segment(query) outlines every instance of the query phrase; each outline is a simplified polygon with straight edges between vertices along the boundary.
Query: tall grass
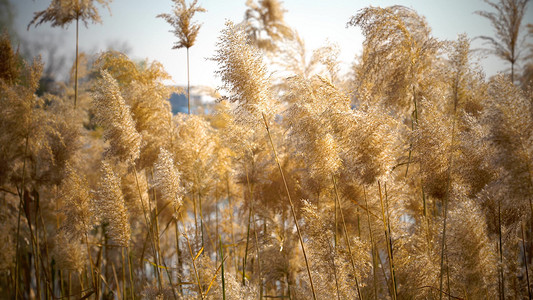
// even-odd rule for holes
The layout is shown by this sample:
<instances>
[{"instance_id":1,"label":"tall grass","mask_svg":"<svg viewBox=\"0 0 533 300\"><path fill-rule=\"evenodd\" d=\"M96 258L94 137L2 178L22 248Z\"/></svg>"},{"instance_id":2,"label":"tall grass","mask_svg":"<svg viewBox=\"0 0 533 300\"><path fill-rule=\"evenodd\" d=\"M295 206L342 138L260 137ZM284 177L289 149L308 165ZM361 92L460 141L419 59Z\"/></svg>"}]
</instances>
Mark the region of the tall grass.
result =
<instances>
[{"instance_id":1,"label":"tall grass","mask_svg":"<svg viewBox=\"0 0 533 300\"><path fill-rule=\"evenodd\" d=\"M28 63L13 48L6 34L0 40L0 165L0 294L12 299L272 299L376 299L447 298L462 299L531 298L532 216L533 101L531 92L519 89L503 74L487 80L473 61L468 38L462 35L455 41L441 41L432 36L426 20L411 9L400 6L363 8L348 23L361 28L365 37L362 55L349 74L342 74L335 45L328 45L313 52L312 64L306 66L303 42L284 21L281 3L274 0L249 1L246 21L238 25L228 22L220 35L215 56L224 95L212 105L210 114L172 114L168 99L174 90L163 83L170 77L158 62L137 63L121 53L109 51L79 63L92 70L75 93L91 99L91 105L72 106L67 85L38 97L36 93L43 66L38 59ZM180 47L192 47L200 26L190 22L195 12L204 12L195 2L176 1L175 13L160 15L175 27ZM94 14L64 15L62 1L54 1L46 11L37 13L33 23L97 20ZM95 10L91 1L79 1L78 13ZM288 64L276 63L275 55L292 57Z\"/></svg>"}]
</instances>

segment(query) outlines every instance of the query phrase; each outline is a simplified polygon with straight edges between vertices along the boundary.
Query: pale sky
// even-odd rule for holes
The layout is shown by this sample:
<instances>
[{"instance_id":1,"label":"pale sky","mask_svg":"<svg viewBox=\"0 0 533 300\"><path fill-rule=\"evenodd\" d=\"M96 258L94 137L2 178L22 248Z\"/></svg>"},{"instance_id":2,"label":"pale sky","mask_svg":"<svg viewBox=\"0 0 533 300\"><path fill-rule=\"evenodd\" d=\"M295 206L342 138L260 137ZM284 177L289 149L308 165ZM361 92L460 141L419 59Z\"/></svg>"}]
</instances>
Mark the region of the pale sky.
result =
<instances>
[{"instance_id":1,"label":"pale sky","mask_svg":"<svg viewBox=\"0 0 533 300\"><path fill-rule=\"evenodd\" d=\"M285 20L288 25L296 29L305 41L309 52L323 45L328 41L339 44L341 51L341 59L346 68L362 50L363 37L358 28L345 26L349 19L361 9L370 5L384 7L392 5L403 5L414 9L421 15L425 16L434 36L440 39L456 39L458 34L465 33L471 38L481 35L492 35L493 31L489 21L473 13L478 10L490 10L489 6L481 0L372 0L284 0L283 5L286 10ZM176 39L170 31L170 25L155 15L162 13L171 13L172 0L115 0L110 3L111 14L105 9L100 8L103 24L89 24L88 28L80 26L80 51L95 53L106 50L110 44L118 45L126 44L130 47L129 57L138 60L148 59L160 61L172 78L171 84L186 85L186 49L172 50L171 47ZM215 55L215 46L226 19L237 23L242 21L246 9L245 0L199 0L199 4L206 9L207 13L196 13L195 20L202 24L196 43L190 50L191 66L191 85L205 85L216 87L221 85L220 80L213 75L217 67L216 62L207 60ZM53 28L47 23L26 30L27 24L31 21L34 12L44 10L50 4L50 0L10 0L15 6L15 27L21 39L43 44L52 43L65 55L68 68L72 65L75 46L75 24L71 24L67 29L57 27ZM480 61L488 77L503 70L508 66L497 59L489 57ZM530 4L524 20L526 24L533 22L533 4ZM479 47L481 42L475 41L472 47Z\"/></svg>"}]
</instances>

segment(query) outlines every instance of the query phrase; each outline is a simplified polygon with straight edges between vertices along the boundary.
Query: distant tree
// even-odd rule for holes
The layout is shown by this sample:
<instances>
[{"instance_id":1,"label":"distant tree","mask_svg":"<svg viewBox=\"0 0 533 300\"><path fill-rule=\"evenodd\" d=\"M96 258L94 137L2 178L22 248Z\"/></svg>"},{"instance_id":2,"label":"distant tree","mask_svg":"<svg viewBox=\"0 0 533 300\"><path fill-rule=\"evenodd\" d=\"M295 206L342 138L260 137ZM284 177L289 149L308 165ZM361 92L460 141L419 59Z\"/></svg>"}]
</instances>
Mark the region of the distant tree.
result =
<instances>
[{"instance_id":1,"label":"distant tree","mask_svg":"<svg viewBox=\"0 0 533 300\"><path fill-rule=\"evenodd\" d=\"M34 17L28 25L28 29L34 24L37 26L46 22L51 22L53 27L59 26L63 28L64 27L73 21L76 21L76 57L75 62L76 66L75 77L75 91L74 106L76 107L78 92L77 67L78 69L78 51L79 21L82 20L87 27L88 19L94 23L101 23L101 18L94 4L94 0L78 0L74 1L62 0L52 0L50 6L45 10L34 13ZM100 4L106 7L111 0L95 0Z\"/></svg>"},{"instance_id":2,"label":"distant tree","mask_svg":"<svg viewBox=\"0 0 533 300\"><path fill-rule=\"evenodd\" d=\"M13 38L17 37L15 31L13 27L13 23L15 15L15 13L13 5L9 0L0 0L0 27L2 31L7 31L7 33ZM0 32L1 35L3 33L1 32Z\"/></svg>"},{"instance_id":3,"label":"distant tree","mask_svg":"<svg viewBox=\"0 0 533 300\"><path fill-rule=\"evenodd\" d=\"M495 37L483 36L478 36L487 42L492 48L486 50L511 64L511 81L514 82L514 73L515 65L520 57L521 53L521 47L527 35L521 38L522 26L522 22L529 0L500 0L497 2L492 2L488 0L483 0L497 11L495 12L479 11L475 12L479 15L489 19L495 31Z\"/></svg>"},{"instance_id":4,"label":"distant tree","mask_svg":"<svg viewBox=\"0 0 533 300\"><path fill-rule=\"evenodd\" d=\"M198 0L194 0L188 7L184 0L172 0L174 3L173 14L160 14L156 17L165 19L174 28L171 32L178 38L178 40L171 49L177 49L185 47L187 50L187 82L188 115L190 112L190 91L189 68L189 48L193 46L196 40L201 25L191 21L196 12L206 12L205 9L197 5Z\"/></svg>"}]
</instances>

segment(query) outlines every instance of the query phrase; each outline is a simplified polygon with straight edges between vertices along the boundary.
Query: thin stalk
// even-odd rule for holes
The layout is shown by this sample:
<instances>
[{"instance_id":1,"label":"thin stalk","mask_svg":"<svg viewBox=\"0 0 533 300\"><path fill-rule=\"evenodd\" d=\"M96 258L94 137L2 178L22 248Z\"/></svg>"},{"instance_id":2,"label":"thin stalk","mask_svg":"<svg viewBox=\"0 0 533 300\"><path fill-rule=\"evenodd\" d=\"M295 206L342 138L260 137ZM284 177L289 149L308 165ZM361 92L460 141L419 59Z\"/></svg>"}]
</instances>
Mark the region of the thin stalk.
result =
<instances>
[{"instance_id":1,"label":"thin stalk","mask_svg":"<svg viewBox=\"0 0 533 300\"><path fill-rule=\"evenodd\" d=\"M524 264L526 272L526 281L528 293L529 300L533 299L532 298L532 292L530 287L529 278L529 273L527 259L527 250L525 244L524 224L522 222L521 226L522 244L524 255Z\"/></svg>"},{"instance_id":2,"label":"thin stalk","mask_svg":"<svg viewBox=\"0 0 533 300\"><path fill-rule=\"evenodd\" d=\"M385 209L383 201L380 182L378 180L378 189L381 206L383 222L384 230L386 239L387 247L387 252L389 260L389 266L391 274L391 282L393 293L393 299L397 299L397 295L394 267L394 265L392 253L392 244L391 237L390 237L388 224L385 212Z\"/></svg>"},{"instance_id":3,"label":"thin stalk","mask_svg":"<svg viewBox=\"0 0 533 300\"><path fill-rule=\"evenodd\" d=\"M66 296L65 295L64 285L63 272L60 270L58 270L59 278L59 284L60 284L59 288L59 292L62 297Z\"/></svg>"},{"instance_id":4,"label":"thin stalk","mask_svg":"<svg viewBox=\"0 0 533 300\"><path fill-rule=\"evenodd\" d=\"M188 247L192 262L194 271L194 274L197 281L197 283L199 290L200 298L203 299L203 294L201 282L197 271L194 255L191 247L190 242L186 234L183 234L184 238L185 237Z\"/></svg>"},{"instance_id":5,"label":"thin stalk","mask_svg":"<svg viewBox=\"0 0 533 300\"><path fill-rule=\"evenodd\" d=\"M79 46L78 42L79 30L79 15L77 15L76 20L76 48L75 67L75 92L74 103L74 107L75 109L77 105L78 91L78 66Z\"/></svg>"},{"instance_id":6,"label":"thin stalk","mask_svg":"<svg viewBox=\"0 0 533 300\"><path fill-rule=\"evenodd\" d=\"M396 269L394 265L394 259L393 244L391 230L390 214L389 212L388 197L386 184L386 182L384 186L385 192L385 201L387 218L388 238L390 250L390 259L392 267L392 272L393 270L392 276L394 280L393 282L394 284L394 289L397 294L397 288L396 284L395 271Z\"/></svg>"},{"instance_id":7,"label":"thin stalk","mask_svg":"<svg viewBox=\"0 0 533 300\"><path fill-rule=\"evenodd\" d=\"M39 259L38 248L39 248L33 228L31 224L31 215L29 212L29 207L28 209L28 214L26 214L26 217L30 233L30 238L31 252L33 256L34 264L33 262L34 267L36 284L36 290L37 296L40 300L41 296L40 285L40 278ZM31 258L29 262L30 264L31 267ZM27 204L25 205L29 205L31 204Z\"/></svg>"},{"instance_id":8,"label":"thin stalk","mask_svg":"<svg viewBox=\"0 0 533 300\"><path fill-rule=\"evenodd\" d=\"M327 242L328 246L331 254L332 252L333 254L331 258L333 266L333 272L334 276L335 284L337 299L340 300L340 294L338 280L337 271L337 267L335 262L336 248L334 249L332 249L331 243L328 239ZM358 285L357 283L357 279L356 281L356 285Z\"/></svg>"},{"instance_id":9,"label":"thin stalk","mask_svg":"<svg viewBox=\"0 0 533 300\"><path fill-rule=\"evenodd\" d=\"M191 110L190 109L190 84L189 67L189 47L186 48L187 56L187 91L188 109L188 114L190 115Z\"/></svg>"},{"instance_id":10,"label":"thin stalk","mask_svg":"<svg viewBox=\"0 0 533 300\"><path fill-rule=\"evenodd\" d=\"M228 204L230 208L230 226L231 234L233 249L234 262L235 272L238 272L238 265L236 252L235 239L233 224L233 208L232 201L229 184L229 179L227 175L226 177L227 194L228 200Z\"/></svg>"},{"instance_id":11,"label":"thin stalk","mask_svg":"<svg viewBox=\"0 0 533 300\"><path fill-rule=\"evenodd\" d=\"M118 279L114 262L111 262L112 271L114 280L115 280L116 290L117 299L120 300L124 300L125 298L123 294L121 294L120 284L119 283Z\"/></svg>"},{"instance_id":12,"label":"thin stalk","mask_svg":"<svg viewBox=\"0 0 533 300\"><path fill-rule=\"evenodd\" d=\"M293 299L291 298L290 283L288 273L284 274L286 275L287 289L288 296L289 300Z\"/></svg>"},{"instance_id":13,"label":"thin stalk","mask_svg":"<svg viewBox=\"0 0 533 300\"><path fill-rule=\"evenodd\" d=\"M154 258L158 259L157 258L158 256L157 249L155 243L155 239L154 234L152 230L152 226L150 221L149 221L144 203L141 192L137 174L136 166L134 164L134 172L136 183L137 188L140 199L144 217L149 232L148 232L151 238L153 253L154 251ZM158 285L159 291L161 291L162 285L161 276L159 268L156 266L154 266L154 270L158 281Z\"/></svg>"},{"instance_id":14,"label":"thin stalk","mask_svg":"<svg viewBox=\"0 0 533 300\"><path fill-rule=\"evenodd\" d=\"M199 235L198 230L198 226L197 209L196 200L196 196L194 192L194 190L192 195L193 205L194 220L195 224L195 239L197 242L197 238Z\"/></svg>"},{"instance_id":15,"label":"thin stalk","mask_svg":"<svg viewBox=\"0 0 533 300\"><path fill-rule=\"evenodd\" d=\"M245 162L244 165L246 176L248 191L250 195L250 202L248 219L247 232L245 251L245 254L243 260L243 270L242 283L243 287L245 284L245 280L246 266L248 251L249 246L250 232L252 213L252 207L254 198L253 193L253 188L250 183L248 172L248 170Z\"/></svg>"},{"instance_id":16,"label":"thin stalk","mask_svg":"<svg viewBox=\"0 0 533 300\"><path fill-rule=\"evenodd\" d=\"M96 269L95 265L92 259L92 257L90 253L90 247L88 241L88 236L86 232L84 236L87 249L87 254L89 259L90 265L91 278L93 289L95 289L95 293L97 300L99 295L99 290L97 286L97 281L95 277Z\"/></svg>"},{"instance_id":17,"label":"thin stalk","mask_svg":"<svg viewBox=\"0 0 533 300\"><path fill-rule=\"evenodd\" d=\"M39 234L39 225L38 218L40 210L40 205L38 193L34 191L31 193L35 192L34 198L35 206L34 220L33 221L35 228L34 239L35 237L35 247L36 245L35 252L36 256L35 259L36 279L36 286L38 291L37 293L38 297L41 297L41 267L45 272L44 276L46 281L47 276L45 266L40 249ZM46 285L45 286L45 293L46 291ZM45 226L42 230L44 231ZM40 259L40 264L38 263Z\"/></svg>"},{"instance_id":18,"label":"thin stalk","mask_svg":"<svg viewBox=\"0 0 533 300\"><path fill-rule=\"evenodd\" d=\"M131 254L129 250L129 245L126 249L126 253L128 254L128 267L129 271L131 295L131 299L134 300L135 298L135 292L134 288L135 286L133 278L133 271L131 259Z\"/></svg>"},{"instance_id":19,"label":"thin stalk","mask_svg":"<svg viewBox=\"0 0 533 300\"><path fill-rule=\"evenodd\" d=\"M502 295L501 291L502 287L501 277L499 273L498 276L498 296L500 300L502 300ZM497 240L496 242L496 246L495 244L497 252L499 253L499 244Z\"/></svg>"},{"instance_id":20,"label":"thin stalk","mask_svg":"<svg viewBox=\"0 0 533 300\"><path fill-rule=\"evenodd\" d=\"M26 135L25 146L23 161L23 166L22 179L21 188L19 192L19 207L17 225L17 230L16 253L15 276L15 299L18 299L19 295L19 246L20 224L21 214L23 206L25 186L25 178L26 162L26 158L28 147L29 137Z\"/></svg>"},{"instance_id":21,"label":"thin stalk","mask_svg":"<svg viewBox=\"0 0 533 300\"><path fill-rule=\"evenodd\" d=\"M254 234L256 246L256 251L258 267L259 276L260 284L259 289L260 287L260 295L259 299L262 300L263 296L263 281L261 265L261 258L260 254L259 243L257 235L257 230L256 226L255 215L253 207L253 202L251 208L252 216L253 220L252 220L254 228Z\"/></svg>"},{"instance_id":22,"label":"thin stalk","mask_svg":"<svg viewBox=\"0 0 533 300\"><path fill-rule=\"evenodd\" d=\"M505 291L504 282L505 282L503 270L503 249L502 236L501 215L501 198L498 198L498 222L499 246L499 250L498 248L500 263L499 273L501 285L501 298L505 300Z\"/></svg>"},{"instance_id":23,"label":"thin stalk","mask_svg":"<svg viewBox=\"0 0 533 300\"><path fill-rule=\"evenodd\" d=\"M67 293L69 299L72 292L72 285L71 272L69 269L67 273L68 274L67 277Z\"/></svg>"},{"instance_id":24,"label":"thin stalk","mask_svg":"<svg viewBox=\"0 0 533 300\"><path fill-rule=\"evenodd\" d=\"M38 207L38 198L34 197L35 204L37 207L35 213L35 221L34 219L35 227L35 232L32 228L31 219L31 212L27 216L27 220L30 231L31 238L32 242L32 253L34 253L34 265L36 285L37 295L38 300L42 298L41 296L40 271L40 266L39 261L40 257L38 231L37 215ZM28 212L30 212L29 204L28 204Z\"/></svg>"},{"instance_id":25,"label":"thin stalk","mask_svg":"<svg viewBox=\"0 0 533 300\"><path fill-rule=\"evenodd\" d=\"M447 292L448 300L451 300L451 292L450 283L449 268L448 253L449 252L445 251L446 261L446 266L447 284Z\"/></svg>"},{"instance_id":26,"label":"thin stalk","mask_svg":"<svg viewBox=\"0 0 533 300\"><path fill-rule=\"evenodd\" d=\"M372 257L373 269L373 279L374 287L373 285L374 293L374 299L377 300L377 278L375 258L375 251L374 247L375 247L372 228L371 226L371 222L370 217L368 204L366 194L366 188L364 187L363 186L365 204L366 208L367 218L370 236L371 244Z\"/></svg>"},{"instance_id":27,"label":"thin stalk","mask_svg":"<svg viewBox=\"0 0 533 300\"><path fill-rule=\"evenodd\" d=\"M199 211L200 217L200 222L201 240L201 247L204 247L204 228L203 215L202 202L202 198L200 190L198 190Z\"/></svg>"},{"instance_id":28,"label":"thin stalk","mask_svg":"<svg viewBox=\"0 0 533 300\"><path fill-rule=\"evenodd\" d=\"M219 237L220 254L221 260L221 272L222 290L223 300L227 299L226 298L225 289L225 279L224 262L224 258L223 245L221 237Z\"/></svg>"},{"instance_id":29,"label":"thin stalk","mask_svg":"<svg viewBox=\"0 0 533 300\"><path fill-rule=\"evenodd\" d=\"M126 285L126 272L125 270L126 266L126 262L124 252L125 247L121 247L121 251L122 267L122 294L125 299L127 298Z\"/></svg>"},{"instance_id":30,"label":"thin stalk","mask_svg":"<svg viewBox=\"0 0 533 300\"><path fill-rule=\"evenodd\" d=\"M251 220L252 210L250 206L249 211L248 220L247 231L246 244L245 249L245 253L243 259L242 285L244 286L245 284L245 278L247 257L248 253L249 244L250 232Z\"/></svg>"},{"instance_id":31,"label":"thin stalk","mask_svg":"<svg viewBox=\"0 0 533 300\"><path fill-rule=\"evenodd\" d=\"M175 229L176 249L176 254L177 258L176 262L177 274L177 278L179 290L181 294L183 293L182 289L181 280L181 270L182 268L180 259L181 253L179 245L179 239L178 220L176 216L175 219Z\"/></svg>"},{"instance_id":32,"label":"thin stalk","mask_svg":"<svg viewBox=\"0 0 533 300\"><path fill-rule=\"evenodd\" d=\"M335 251L336 251L338 243L338 235L337 237L338 229L338 215L337 200L335 200L334 205L334 241Z\"/></svg>"},{"instance_id":33,"label":"thin stalk","mask_svg":"<svg viewBox=\"0 0 533 300\"><path fill-rule=\"evenodd\" d=\"M362 296L359 286L357 277L355 264L354 261L348 234L347 231L344 215L342 209L341 202L338 194L337 185L336 181L334 176L332 174L332 180L333 182L336 201L338 204L344 233L347 246L350 257L350 261L353 269L355 282L359 299L363 299Z\"/></svg>"},{"instance_id":34,"label":"thin stalk","mask_svg":"<svg viewBox=\"0 0 533 300\"><path fill-rule=\"evenodd\" d=\"M219 206L218 202L219 202L218 188L218 184L217 183L215 190L215 216L215 240L217 240L220 238L219 225ZM215 254L216 264L214 265L218 265L219 254L217 250L219 247L219 245L215 245L215 246L214 250L216 255Z\"/></svg>"},{"instance_id":35,"label":"thin stalk","mask_svg":"<svg viewBox=\"0 0 533 300\"><path fill-rule=\"evenodd\" d=\"M392 288L392 284L387 276L384 268L384 264L379 253L380 252L377 252L376 257L376 261L382 272L387 288L388 293L389 291L390 298L393 298L394 296Z\"/></svg>"},{"instance_id":36,"label":"thin stalk","mask_svg":"<svg viewBox=\"0 0 533 300\"><path fill-rule=\"evenodd\" d=\"M166 265L161 249L160 244L160 239L159 232L160 230L159 226L158 217L159 213L158 212L157 197L155 189L153 189L154 211L154 215L152 219L155 226L155 231L154 235L158 254L158 261L157 259L158 269L162 264L166 273L170 284L174 299L176 300L177 296L173 287L171 275L169 270ZM154 176L153 169L151 169L151 173L152 179Z\"/></svg>"},{"instance_id":37,"label":"thin stalk","mask_svg":"<svg viewBox=\"0 0 533 300\"><path fill-rule=\"evenodd\" d=\"M46 280L48 284L47 285L47 299L49 298L49 294L53 294L53 280L49 279L52 277L51 272L48 267L48 263L42 263L42 266L44 270ZM44 240L47 241L46 227L42 216L42 211L39 205L38 215L39 213L39 218L41 223L43 235ZM44 243L44 246L46 258L45 262L49 262L50 257L48 243ZM41 256L41 258L41 263L43 260Z\"/></svg>"},{"instance_id":38,"label":"thin stalk","mask_svg":"<svg viewBox=\"0 0 533 300\"><path fill-rule=\"evenodd\" d=\"M149 196L148 203L148 208L150 217L149 219L151 222L151 228L152 236L154 240L154 244L156 251L156 263L158 266L162 265L161 260L162 260L161 255L160 243L159 236L159 231L158 218L157 220L158 214L157 201L155 189L152 189L153 200L154 204L154 208L152 210L152 202ZM152 168L151 173L152 179L153 177L153 170ZM152 214L153 211L153 216Z\"/></svg>"},{"instance_id":39,"label":"thin stalk","mask_svg":"<svg viewBox=\"0 0 533 300\"><path fill-rule=\"evenodd\" d=\"M85 289L83 280L82 275L81 273L76 274L78 275L78 280L80 284L80 295L83 295L83 292ZM85 268L84 267L83 272L85 272ZM52 297L53 299L53 295L52 293ZM47 299L49 299L48 297Z\"/></svg>"},{"instance_id":40,"label":"thin stalk","mask_svg":"<svg viewBox=\"0 0 533 300\"><path fill-rule=\"evenodd\" d=\"M452 124L451 143L450 147L451 147L449 158L449 162L447 174L447 179L446 192L444 200L444 209L442 241L441 250L440 276L439 283L439 299L442 300L443 290L443 276L444 260L444 256L446 237L447 215L448 209L448 205L450 194L451 180L451 176L453 157L453 148L455 135L456 119L456 114L458 98L455 95L454 108L454 112Z\"/></svg>"},{"instance_id":41,"label":"thin stalk","mask_svg":"<svg viewBox=\"0 0 533 300\"><path fill-rule=\"evenodd\" d=\"M430 227L430 220L428 215L427 202L424 189L424 185L421 183L422 194L423 204L423 215L425 219L426 223L426 229L425 227L426 237L426 241L429 246L431 244L430 239L429 229ZM428 255L429 253L429 247L426 247L428 251Z\"/></svg>"},{"instance_id":42,"label":"thin stalk","mask_svg":"<svg viewBox=\"0 0 533 300\"><path fill-rule=\"evenodd\" d=\"M295 223L300 243L306 266L307 271L314 300L317 300L316 295L311 275L309 264L305 250L303 240L296 216L295 210L285 177L278 157L275 148L267 121L263 112L262 115L264 123L270 142L275 159L282 178L289 202L293 219Z\"/></svg>"}]
</instances>

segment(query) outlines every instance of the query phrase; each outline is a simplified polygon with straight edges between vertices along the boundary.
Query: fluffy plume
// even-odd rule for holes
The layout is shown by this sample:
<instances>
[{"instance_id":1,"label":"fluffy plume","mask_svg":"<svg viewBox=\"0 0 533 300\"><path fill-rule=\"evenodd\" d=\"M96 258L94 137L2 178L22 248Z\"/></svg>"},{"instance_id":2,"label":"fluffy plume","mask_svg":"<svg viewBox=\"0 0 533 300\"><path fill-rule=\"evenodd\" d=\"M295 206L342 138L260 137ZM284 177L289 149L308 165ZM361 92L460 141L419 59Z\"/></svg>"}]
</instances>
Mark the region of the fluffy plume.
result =
<instances>
[{"instance_id":1,"label":"fluffy plume","mask_svg":"<svg viewBox=\"0 0 533 300\"><path fill-rule=\"evenodd\" d=\"M182 197L183 189L180 185L180 175L174 164L174 161L171 154L161 147L158 159L154 166L154 186L162 193L163 200L173 202L175 212L179 210L182 204Z\"/></svg>"},{"instance_id":2,"label":"fluffy plume","mask_svg":"<svg viewBox=\"0 0 533 300\"><path fill-rule=\"evenodd\" d=\"M429 83L429 70L436 58L440 45L438 41L431 36L431 32L424 18L420 16L413 10L406 7L398 5L384 8L376 7L368 7L363 9L349 21L348 25L355 26L360 26L365 37L362 62L357 71L359 80L358 93L361 101L384 105L391 110L399 112L411 109L418 89L423 88L425 82Z\"/></svg>"},{"instance_id":3,"label":"fluffy plume","mask_svg":"<svg viewBox=\"0 0 533 300\"><path fill-rule=\"evenodd\" d=\"M102 174L95 196L96 196L95 203L98 216L101 218L103 224L108 224L107 231L112 241L121 246L127 246L130 239L130 227L128 214L125 205L120 185L120 180L114 172L108 162L103 161L101 170Z\"/></svg>"},{"instance_id":4,"label":"fluffy plume","mask_svg":"<svg viewBox=\"0 0 533 300\"><path fill-rule=\"evenodd\" d=\"M224 88L230 92L229 100L233 102L238 102L237 114L239 122L245 123L256 124L262 120L262 114L269 115L272 106L266 67L262 62L262 58L257 50L248 44L242 28L236 28L231 22L227 22L217 45L218 47L214 60L218 62L219 70L215 72L220 76L224 83Z\"/></svg>"},{"instance_id":5,"label":"fluffy plume","mask_svg":"<svg viewBox=\"0 0 533 300\"><path fill-rule=\"evenodd\" d=\"M104 127L104 139L109 141L110 145L106 150L106 154L110 157L114 157L129 164L133 163L139 158L141 142L141 138L135 127L129 108L122 97L117 81L106 71L102 69L101 73L102 77L95 86L94 98L97 122Z\"/></svg>"},{"instance_id":6,"label":"fluffy plume","mask_svg":"<svg viewBox=\"0 0 533 300\"><path fill-rule=\"evenodd\" d=\"M58 26L63 27L73 21L78 19L84 21L86 26L88 19L94 23L100 23L101 19L93 0L52 0L50 5L46 10L37 12L34 13L34 17L28 26L29 27L34 24L37 26L46 22L51 22L52 27ZM105 7L108 7L108 3L112 0L96 0L96 2Z\"/></svg>"},{"instance_id":7,"label":"fluffy plume","mask_svg":"<svg viewBox=\"0 0 533 300\"><path fill-rule=\"evenodd\" d=\"M186 5L185 0L171 0L174 2L173 15L169 14L160 14L156 17L165 19L174 29L171 31L179 40L174 44L173 49L178 49L183 47L188 48L192 47L194 44L200 28L200 25L192 22L192 18L196 12L206 12L205 9L197 5L198 0L194 0L189 6Z\"/></svg>"},{"instance_id":8,"label":"fluffy plume","mask_svg":"<svg viewBox=\"0 0 533 300\"><path fill-rule=\"evenodd\" d=\"M81 272L86 262L87 254L83 246L79 240L74 240L69 237L71 234L64 231L59 231L55 239L55 246L53 249L53 257L57 262L59 269L64 270L70 270L78 272Z\"/></svg>"},{"instance_id":9,"label":"fluffy plume","mask_svg":"<svg viewBox=\"0 0 533 300\"><path fill-rule=\"evenodd\" d=\"M60 187L60 198L63 203L63 207L62 211L65 215L64 227L64 231L70 239L79 240L85 236L92 227L93 209L92 211L90 200L90 192L85 178L68 163L65 169L66 175Z\"/></svg>"}]
</instances>

